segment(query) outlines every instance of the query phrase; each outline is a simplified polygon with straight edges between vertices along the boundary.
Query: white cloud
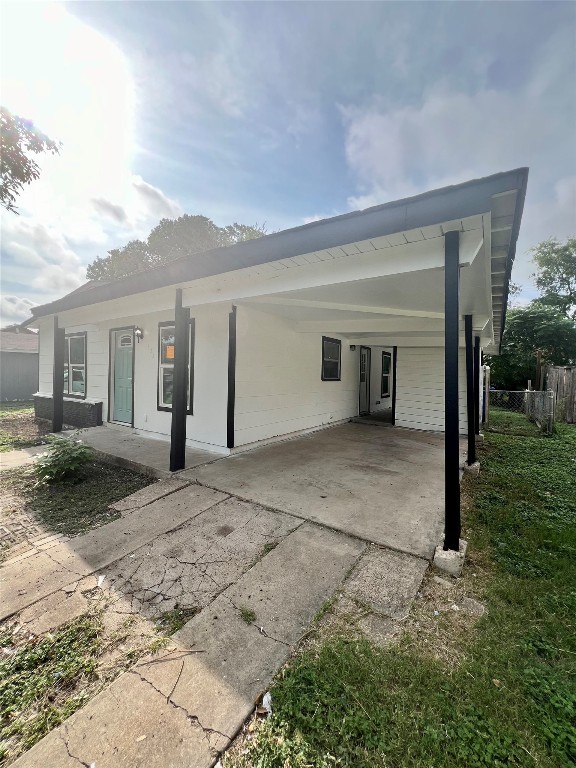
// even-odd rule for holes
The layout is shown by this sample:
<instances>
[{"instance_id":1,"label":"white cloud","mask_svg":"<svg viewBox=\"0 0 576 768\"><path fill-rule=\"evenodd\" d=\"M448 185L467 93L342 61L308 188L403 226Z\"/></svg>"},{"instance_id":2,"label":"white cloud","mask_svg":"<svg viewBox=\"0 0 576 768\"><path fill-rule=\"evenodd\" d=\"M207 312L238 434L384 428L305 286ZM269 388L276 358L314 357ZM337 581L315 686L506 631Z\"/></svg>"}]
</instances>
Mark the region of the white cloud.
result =
<instances>
[{"instance_id":1,"label":"white cloud","mask_svg":"<svg viewBox=\"0 0 576 768\"><path fill-rule=\"evenodd\" d=\"M37 304L29 299L9 295L0 297L0 322L2 326L10 323L21 322L29 317L31 313L31 308Z\"/></svg>"},{"instance_id":2,"label":"white cloud","mask_svg":"<svg viewBox=\"0 0 576 768\"><path fill-rule=\"evenodd\" d=\"M146 182L139 176L134 176L132 180L132 185L137 194L140 217L142 213L146 214L154 219L167 218L173 218L182 214L182 210L176 201L169 198L158 188Z\"/></svg>"},{"instance_id":3,"label":"white cloud","mask_svg":"<svg viewBox=\"0 0 576 768\"><path fill-rule=\"evenodd\" d=\"M92 203L97 212L104 216L110 218L119 224L123 224L127 219L127 215L123 206L114 204L107 200L102 198L92 198Z\"/></svg>"},{"instance_id":4,"label":"white cloud","mask_svg":"<svg viewBox=\"0 0 576 768\"><path fill-rule=\"evenodd\" d=\"M532 270L528 249L552 235L564 238L576 228L575 171L572 129L575 107L570 73L562 56L552 54L566 46L566 30L535 52L535 75L526 84L511 91L482 88L474 92L451 89L441 82L425 93L420 104L387 109L376 103L364 109L353 106L340 107L345 133L346 160L357 182L358 192L348 198L349 207L357 209L522 166L530 166L527 196L517 252L514 279L522 284L528 282Z\"/></svg>"},{"instance_id":5,"label":"white cloud","mask_svg":"<svg viewBox=\"0 0 576 768\"><path fill-rule=\"evenodd\" d=\"M56 295L66 293L80 286L85 280L84 269L79 273L70 272L66 267L56 264L52 264L44 267L34 278L32 282L32 287L43 292Z\"/></svg>"}]
</instances>

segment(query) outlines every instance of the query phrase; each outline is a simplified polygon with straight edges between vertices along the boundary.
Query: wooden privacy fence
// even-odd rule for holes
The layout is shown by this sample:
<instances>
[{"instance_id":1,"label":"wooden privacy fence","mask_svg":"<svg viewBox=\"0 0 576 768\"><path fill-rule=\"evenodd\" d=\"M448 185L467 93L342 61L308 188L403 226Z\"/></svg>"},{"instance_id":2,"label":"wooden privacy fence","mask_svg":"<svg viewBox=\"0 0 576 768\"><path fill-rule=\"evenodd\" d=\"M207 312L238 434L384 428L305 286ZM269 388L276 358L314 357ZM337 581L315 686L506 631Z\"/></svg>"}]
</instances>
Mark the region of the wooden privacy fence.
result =
<instances>
[{"instance_id":1,"label":"wooden privacy fence","mask_svg":"<svg viewBox=\"0 0 576 768\"><path fill-rule=\"evenodd\" d=\"M550 366L547 372L547 389L552 390L556 396L556 420L572 424L576 422L576 366Z\"/></svg>"}]
</instances>

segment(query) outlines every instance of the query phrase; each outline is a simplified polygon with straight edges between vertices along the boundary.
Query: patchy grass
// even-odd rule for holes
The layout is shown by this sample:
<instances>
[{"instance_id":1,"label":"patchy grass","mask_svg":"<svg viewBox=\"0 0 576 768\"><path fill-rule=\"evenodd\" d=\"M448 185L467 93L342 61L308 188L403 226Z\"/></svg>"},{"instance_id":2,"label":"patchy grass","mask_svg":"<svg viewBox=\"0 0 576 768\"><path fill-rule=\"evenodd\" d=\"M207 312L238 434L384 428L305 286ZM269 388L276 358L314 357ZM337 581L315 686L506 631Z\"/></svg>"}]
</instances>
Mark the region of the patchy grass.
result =
<instances>
[{"instance_id":1,"label":"patchy grass","mask_svg":"<svg viewBox=\"0 0 576 768\"><path fill-rule=\"evenodd\" d=\"M431 601L416 600L407 632L397 644L379 649L354 633L331 636L320 644L307 644L281 673L272 688L273 715L225 757L225 768L326 768L334 766L361 768L487 768L509 766L563 768L576 760L576 427L560 427L557 435L549 438L489 434L480 452L482 471L478 478L466 477L464 488L467 499L465 523L471 553L463 576L452 589L481 597L489 611L464 633L455 624L460 613L441 608L441 598L433 590L445 588L433 580ZM428 631L421 637L419 612L427 613Z\"/></svg>"},{"instance_id":2,"label":"patchy grass","mask_svg":"<svg viewBox=\"0 0 576 768\"><path fill-rule=\"evenodd\" d=\"M150 484L153 479L126 469L110 465L98 461L94 461L84 467L78 476L50 484L38 484L29 468L18 469L0 474L0 491L6 490L18 501L33 511L33 515L50 531L71 536L80 534L118 518L120 514L109 509L109 505Z\"/></svg>"},{"instance_id":3,"label":"patchy grass","mask_svg":"<svg viewBox=\"0 0 576 768\"><path fill-rule=\"evenodd\" d=\"M50 432L51 423L43 420L36 420L34 414L34 404L27 402L20 402L16 403L0 403L0 452L4 452L43 444L45 441L44 436Z\"/></svg>"},{"instance_id":4,"label":"patchy grass","mask_svg":"<svg viewBox=\"0 0 576 768\"><path fill-rule=\"evenodd\" d=\"M168 644L167 638L155 636L154 629L138 616L116 616L103 598L89 612L63 625L54 632L36 636L19 623L17 618L0 625L0 766L6 766L85 704L121 673L132 666L142 656L159 651Z\"/></svg>"},{"instance_id":5,"label":"patchy grass","mask_svg":"<svg viewBox=\"0 0 576 768\"><path fill-rule=\"evenodd\" d=\"M4 628L0 635L0 644L3 657L0 662L0 765L6 759L28 749L46 733L68 717L87 700L83 688L94 680L97 656L101 648L100 623L96 618L85 616L72 622L54 634L39 638L34 637L23 631L20 636L8 628Z\"/></svg>"},{"instance_id":6,"label":"patchy grass","mask_svg":"<svg viewBox=\"0 0 576 768\"><path fill-rule=\"evenodd\" d=\"M161 614L155 621L157 628L165 636L170 636L179 630L193 617L198 613L199 607L183 608L176 604L174 608Z\"/></svg>"},{"instance_id":7,"label":"patchy grass","mask_svg":"<svg viewBox=\"0 0 576 768\"><path fill-rule=\"evenodd\" d=\"M272 551L277 547L279 542L277 541L273 541L265 544L262 550L262 555L261 553L262 558Z\"/></svg>"},{"instance_id":8,"label":"patchy grass","mask_svg":"<svg viewBox=\"0 0 576 768\"><path fill-rule=\"evenodd\" d=\"M543 436L542 430L524 414L497 407L491 406L490 410L488 431L499 432L511 435L526 436Z\"/></svg>"},{"instance_id":9,"label":"patchy grass","mask_svg":"<svg viewBox=\"0 0 576 768\"><path fill-rule=\"evenodd\" d=\"M248 624L253 624L256 620L256 613L250 608L244 606L239 609L241 617L244 622Z\"/></svg>"}]
</instances>

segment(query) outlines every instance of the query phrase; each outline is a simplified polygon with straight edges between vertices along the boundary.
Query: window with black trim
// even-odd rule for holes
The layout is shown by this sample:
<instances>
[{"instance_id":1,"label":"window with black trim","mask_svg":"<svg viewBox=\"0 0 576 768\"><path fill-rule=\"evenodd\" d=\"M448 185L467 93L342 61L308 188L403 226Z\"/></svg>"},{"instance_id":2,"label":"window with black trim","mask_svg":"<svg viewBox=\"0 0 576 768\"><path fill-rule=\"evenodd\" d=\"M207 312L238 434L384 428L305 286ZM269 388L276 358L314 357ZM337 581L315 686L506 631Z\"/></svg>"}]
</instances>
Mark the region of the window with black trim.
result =
<instances>
[{"instance_id":1,"label":"window with black trim","mask_svg":"<svg viewBox=\"0 0 576 768\"><path fill-rule=\"evenodd\" d=\"M340 381L341 377L341 340L323 336L322 339L322 373L321 377L323 381Z\"/></svg>"},{"instance_id":2,"label":"window with black trim","mask_svg":"<svg viewBox=\"0 0 576 768\"><path fill-rule=\"evenodd\" d=\"M391 393L391 352L382 351L382 365L381 388L381 397L389 397Z\"/></svg>"},{"instance_id":3,"label":"window with black trim","mask_svg":"<svg viewBox=\"0 0 576 768\"><path fill-rule=\"evenodd\" d=\"M159 323L158 348L158 401L157 406L158 410L172 411L175 350L175 326L173 322ZM187 413L192 414L193 388L194 338L194 325L192 320L189 326L189 345L188 376Z\"/></svg>"},{"instance_id":4,"label":"window with black trim","mask_svg":"<svg viewBox=\"0 0 576 768\"><path fill-rule=\"evenodd\" d=\"M65 339L64 360L64 387L63 391L65 395L83 398L86 396L86 332L74 334L66 335Z\"/></svg>"}]
</instances>

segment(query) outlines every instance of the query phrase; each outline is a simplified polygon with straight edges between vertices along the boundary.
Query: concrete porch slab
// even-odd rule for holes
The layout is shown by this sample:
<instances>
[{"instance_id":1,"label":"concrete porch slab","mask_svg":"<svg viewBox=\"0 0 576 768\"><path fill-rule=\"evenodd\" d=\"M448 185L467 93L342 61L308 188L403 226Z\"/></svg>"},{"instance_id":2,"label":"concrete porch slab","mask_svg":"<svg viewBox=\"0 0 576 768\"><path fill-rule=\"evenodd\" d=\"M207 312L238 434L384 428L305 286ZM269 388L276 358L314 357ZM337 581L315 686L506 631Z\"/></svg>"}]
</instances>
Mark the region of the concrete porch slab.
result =
<instances>
[{"instance_id":1,"label":"concrete porch slab","mask_svg":"<svg viewBox=\"0 0 576 768\"><path fill-rule=\"evenodd\" d=\"M169 470L170 454L170 440L151 439L135 433L131 428L114 425L91 428L81 431L79 438L100 453L104 461L133 469L156 478L166 478L172 476ZM191 468L222 458L219 454L199 449L186 447L186 467ZM68 437L77 435L77 431L66 431L61 434Z\"/></svg>"},{"instance_id":2,"label":"concrete porch slab","mask_svg":"<svg viewBox=\"0 0 576 768\"><path fill-rule=\"evenodd\" d=\"M349 423L306 436L230 456L215 463L186 470L181 474L185 478L356 536L364 540L422 557L431 558L442 534L444 493L444 441L441 435L396 428L379 428L369 425Z\"/></svg>"}]
</instances>

